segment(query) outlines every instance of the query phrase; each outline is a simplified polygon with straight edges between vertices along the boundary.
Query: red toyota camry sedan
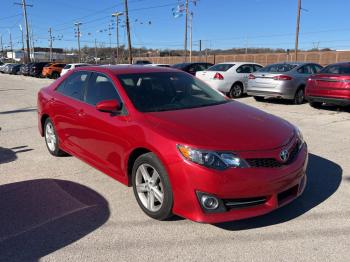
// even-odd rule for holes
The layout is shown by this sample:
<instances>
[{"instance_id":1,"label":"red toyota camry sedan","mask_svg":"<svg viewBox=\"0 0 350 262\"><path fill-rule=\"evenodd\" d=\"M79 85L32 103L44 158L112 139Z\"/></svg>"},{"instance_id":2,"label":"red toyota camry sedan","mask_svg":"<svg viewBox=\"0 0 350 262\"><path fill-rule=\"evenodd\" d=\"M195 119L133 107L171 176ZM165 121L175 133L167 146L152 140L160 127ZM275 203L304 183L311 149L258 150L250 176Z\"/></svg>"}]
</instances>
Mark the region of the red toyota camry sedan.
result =
<instances>
[{"instance_id":1,"label":"red toyota camry sedan","mask_svg":"<svg viewBox=\"0 0 350 262\"><path fill-rule=\"evenodd\" d=\"M187 73L168 68L129 66L116 66L112 67L86 67L73 70L62 77L49 86L41 89L38 95L38 122L40 133L45 139L48 151L56 157L66 153L76 156L90 165L128 186L132 186L136 200L143 211L152 218L163 220L174 214L199 222L213 223L236 220L260 215L270 212L292 201L302 193L306 185L307 147L299 130L286 121L246 105L228 99L199 80Z\"/></svg>"}]
</instances>

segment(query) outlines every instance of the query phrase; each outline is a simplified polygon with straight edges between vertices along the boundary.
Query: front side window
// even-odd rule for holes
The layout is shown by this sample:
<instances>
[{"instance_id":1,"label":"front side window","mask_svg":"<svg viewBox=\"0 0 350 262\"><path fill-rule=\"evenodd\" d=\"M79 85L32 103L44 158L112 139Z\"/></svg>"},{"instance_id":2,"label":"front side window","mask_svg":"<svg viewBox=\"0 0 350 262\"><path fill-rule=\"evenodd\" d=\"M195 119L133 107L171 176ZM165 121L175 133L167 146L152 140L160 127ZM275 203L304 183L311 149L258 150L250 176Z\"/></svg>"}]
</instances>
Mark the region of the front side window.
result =
<instances>
[{"instance_id":1,"label":"front side window","mask_svg":"<svg viewBox=\"0 0 350 262\"><path fill-rule=\"evenodd\" d=\"M98 103L105 100L116 100L120 102L120 98L111 80L106 76L102 74L98 73L94 74L91 80L88 85L85 101L89 104L94 105L94 106Z\"/></svg>"},{"instance_id":2,"label":"front side window","mask_svg":"<svg viewBox=\"0 0 350 262\"><path fill-rule=\"evenodd\" d=\"M119 79L128 96L136 108L138 110L142 112L153 112L177 110L215 105L229 102L225 97L202 82L191 76L180 72L161 72L157 73L129 74L117 76Z\"/></svg>"},{"instance_id":3,"label":"front side window","mask_svg":"<svg viewBox=\"0 0 350 262\"><path fill-rule=\"evenodd\" d=\"M76 72L71 75L59 85L56 91L66 96L79 100L83 100L83 95L85 84L86 84L88 80L89 72L85 72L81 71L80 72Z\"/></svg>"}]
</instances>

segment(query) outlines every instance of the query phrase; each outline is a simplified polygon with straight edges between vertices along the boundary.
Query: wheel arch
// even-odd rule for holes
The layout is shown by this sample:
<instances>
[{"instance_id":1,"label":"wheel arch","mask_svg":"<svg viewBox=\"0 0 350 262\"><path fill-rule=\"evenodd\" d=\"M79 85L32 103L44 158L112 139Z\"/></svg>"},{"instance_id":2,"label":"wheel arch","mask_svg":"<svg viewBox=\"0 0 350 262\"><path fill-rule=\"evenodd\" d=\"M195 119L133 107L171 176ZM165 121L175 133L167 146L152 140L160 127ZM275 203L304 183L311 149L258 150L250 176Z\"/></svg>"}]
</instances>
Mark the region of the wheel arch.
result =
<instances>
[{"instance_id":1,"label":"wheel arch","mask_svg":"<svg viewBox=\"0 0 350 262\"><path fill-rule=\"evenodd\" d=\"M46 119L50 118L49 117L49 115L47 114L43 114L41 117L40 121L41 125L41 135L43 138L44 134L44 127Z\"/></svg>"},{"instance_id":2,"label":"wheel arch","mask_svg":"<svg viewBox=\"0 0 350 262\"><path fill-rule=\"evenodd\" d=\"M132 186L132 178L131 180L133 166L137 158L144 154L152 152L153 153L154 153L153 151L145 147L139 147L134 149L133 149L129 155L127 162L127 170L128 186Z\"/></svg>"}]
</instances>

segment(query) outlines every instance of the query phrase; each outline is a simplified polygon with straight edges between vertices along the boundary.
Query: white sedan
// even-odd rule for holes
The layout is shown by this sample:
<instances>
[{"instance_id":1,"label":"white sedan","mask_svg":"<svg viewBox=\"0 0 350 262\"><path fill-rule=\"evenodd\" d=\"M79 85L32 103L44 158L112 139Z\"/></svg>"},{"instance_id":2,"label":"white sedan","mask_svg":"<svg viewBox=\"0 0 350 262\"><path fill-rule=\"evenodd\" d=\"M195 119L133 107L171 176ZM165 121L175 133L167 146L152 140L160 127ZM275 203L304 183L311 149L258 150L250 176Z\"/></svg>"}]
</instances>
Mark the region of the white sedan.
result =
<instances>
[{"instance_id":1,"label":"white sedan","mask_svg":"<svg viewBox=\"0 0 350 262\"><path fill-rule=\"evenodd\" d=\"M60 76L62 76L68 72L69 71L74 69L75 68L84 66L88 66L90 64L82 63L74 63L70 64L66 64L66 65L62 70Z\"/></svg>"},{"instance_id":2,"label":"white sedan","mask_svg":"<svg viewBox=\"0 0 350 262\"><path fill-rule=\"evenodd\" d=\"M224 63L220 63L213 66L204 71L198 71L195 76L208 84L208 85L217 90L228 95L229 97L234 98L242 97L241 96L246 93L248 78L249 74L258 70L263 67L259 64L247 62L226 62Z\"/></svg>"}]
</instances>

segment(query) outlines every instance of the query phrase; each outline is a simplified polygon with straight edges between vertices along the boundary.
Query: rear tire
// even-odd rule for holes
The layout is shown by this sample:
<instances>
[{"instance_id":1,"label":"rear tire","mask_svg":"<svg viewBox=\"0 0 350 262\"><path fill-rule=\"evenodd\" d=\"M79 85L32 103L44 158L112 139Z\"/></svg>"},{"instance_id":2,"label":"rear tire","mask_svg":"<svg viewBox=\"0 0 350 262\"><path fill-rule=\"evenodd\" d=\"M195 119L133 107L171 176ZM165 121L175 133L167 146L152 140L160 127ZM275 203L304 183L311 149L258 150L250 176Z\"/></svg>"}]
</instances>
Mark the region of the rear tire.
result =
<instances>
[{"instance_id":1,"label":"rear tire","mask_svg":"<svg viewBox=\"0 0 350 262\"><path fill-rule=\"evenodd\" d=\"M243 85L240 83L235 83L231 88L230 92L229 93L229 97L232 98L238 98L242 96L243 94Z\"/></svg>"},{"instance_id":2,"label":"rear tire","mask_svg":"<svg viewBox=\"0 0 350 262\"><path fill-rule=\"evenodd\" d=\"M147 153L137 158L132 169L132 179L133 191L138 204L145 214L146 213L151 218L159 220L164 220L168 219L172 216L173 198L172 190L168 176L164 167L154 153Z\"/></svg>"},{"instance_id":3,"label":"rear tire","mask_svg":"<svg viewBox=\"0 0 350 262\"><path fill-rule=\"evenodd\" d=\"M309 102L310 106L317 109L321 108L321 107L323 103L321 102Z\"/></svg>"},{"instance_id":4,"label":"rear tire","mask_svg":"<svg viewBox=\"0 0 350 262\"><path fill-rule=\"evenodd\" d=\"M258 102L263 102L265 100L264 97L256 96L254 96L254 99Z\"/></svg>"},{"instance_id":5,"label":"rear tire","mask_svg":"<svg viewBox=\"0 0 350 262\"><path fill-rule=\"evenodd\" d=\"M305 100L305 95L304 88L299 88L295 94L295 96L293 100L294 104L297 105L303 104Z\"/></svg>"},{"instance_id":6,"label":"rear tire","mask_svg":"<svg viewBox=\"0 0 350 262\"><path fill-rule=\"evenodd\" d=\"M53 123L50 118L47 118L44 125L44 133L46 145L49 152L54 156L63 156L68 154L66 153L59 148L59 140Z\"/></svg>"},{"instance_id":7,"label":"rear tire","mask_svg":"<svg viewBox=\"0 0 350 262\"><path fill-rule=\"evenodd\" d=\"M59 78L59 73L55 72L53 72L51 76L54 80L55 79Z\"/></svg>"}]
</instances>

